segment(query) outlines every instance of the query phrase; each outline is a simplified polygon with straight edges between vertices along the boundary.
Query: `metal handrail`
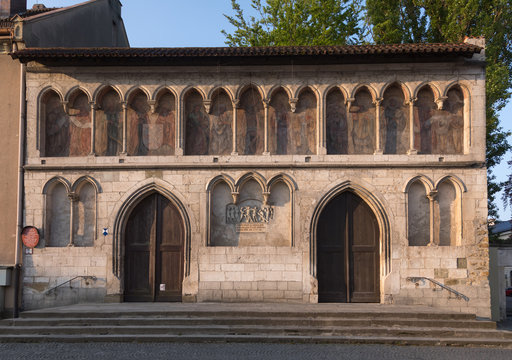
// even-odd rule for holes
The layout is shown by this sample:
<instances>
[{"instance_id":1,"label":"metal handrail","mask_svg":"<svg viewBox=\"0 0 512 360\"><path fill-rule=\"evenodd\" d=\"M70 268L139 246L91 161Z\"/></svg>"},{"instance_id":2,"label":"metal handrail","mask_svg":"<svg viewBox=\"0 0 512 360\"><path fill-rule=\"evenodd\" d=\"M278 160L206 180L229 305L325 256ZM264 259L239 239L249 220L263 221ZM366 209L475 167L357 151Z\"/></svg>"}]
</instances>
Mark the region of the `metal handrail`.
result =
<instances>
[{"instance_id":1,"label":"metal handrail","mask_svg":"<svg viewBox=\"0 0 512 360\"><path fill-rule=\"evenodd\" d=\"M407 280L414 283L418 283L418 282L427 280L439 286L443 289L447 290L452 293L455 294L458 299L463 299L467 302L469 302L470 298L465 295L441 283L433 279L426 277L408 277Z\"/></svg>"},{"instance_id":2,"label":"metal handrail","mask_svg":"<svg viewBox=\"0 0 512 360\"><path fill-rule=\"evenodd\" d=\"M85 280L90 280L94 281L98 279L94 276L76 276L66 281L47 290L46 290L44 294L48 294L60 287L68 283L70 283L70 287L71 286L71 282L75 280L76 279L81 278Z\"/></svg>"}]
</instances>

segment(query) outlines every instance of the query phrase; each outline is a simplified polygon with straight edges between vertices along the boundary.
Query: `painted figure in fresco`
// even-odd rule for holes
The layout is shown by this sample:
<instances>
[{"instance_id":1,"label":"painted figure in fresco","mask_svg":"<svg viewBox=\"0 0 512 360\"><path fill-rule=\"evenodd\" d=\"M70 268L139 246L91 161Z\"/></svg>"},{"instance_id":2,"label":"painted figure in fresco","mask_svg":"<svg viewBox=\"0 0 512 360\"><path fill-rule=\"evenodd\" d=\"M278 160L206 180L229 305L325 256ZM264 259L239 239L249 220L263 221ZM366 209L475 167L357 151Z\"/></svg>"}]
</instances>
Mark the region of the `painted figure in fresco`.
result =
<instances>
[{"instance_id":1,"label":"painted figure in fresco","mask_svg":"<svg viewBox=\"0 0 512 360\"><path fill-rule=\"evenodd\" d=\"M252 155L256 154L258 146L259 140L258 134L257 109L253 104L250 104L246 107L245 112L246 128L244 154L248 155Z\"/></svg>"},{"instance_id":2,"label":"painted figure in fresco","mask_svg":"<svg viewBox=\"0 0 512 360\"><path fill-rule=\"evenodd\" d=\"M414 141L416 149L421 153L426 154L431 154L433 150L432 146L433 142L432 127L432 119L436 111L437 107L434 101L434 97L432 93L429 89L423 89L418 94L417 101L415 102L414 113L414 129L415 137Z\"/></svg>"},{"instance_id":3,"label":"painted figure in fresco","mask_svg":"<svg viewBox=\"0 0 512 360\"><path fill-rule=\"evenodd\" d=\"M207 155L209 147L209 120L207 114L206 114L201 100L193 102L192 107L192 111L187 115L186 136L186 154L195 155Z\"/></svg>"},{"instance_id":4,"label":"painted figure in fresco","mask_svg":"<svg viewBox=\"0 0 512 360\"><path fill-rule=\"evenodd\" d=\"M290 149L290 153L297 154L312 154L315 146L315 112L314 95L309 93L308 93L300 97L298 109L292 118L292 142L295 149Z\"/></svg>"},{"instance_id":5,"label":"painted figure in fresco","mask_svg":"<svg viewBox=\"0 0 512 360\"><path fill-rule=\"evenodd\" d=\"M327 141L327 154L348 154L348 129L346 115L346 110L344 104L343 97L339 91L335 92L331 92L327 97L326 113Z\"/></svg>"},{"instance_id":6,"label":"painted figure in fresco","mask_svg":"<svg viewBox=\"0 0 512 360\"><path fill-rule=\"evenodd\" d=\"M232 149L232 114L223 100L229 100L229 99L219 98L214 109L214 115L211 116L210 147L209 154L225 155L231 153Z\"/></svg>"},{"instance_id":7,"label":"painted figure in fresco","mask_svg":"<svg viewBox=\"0 0 512 360\"><path fill-rule=\"evenodd\" d=\"M402 109L403 100L398 97L393 96L385 100L384 112L384 116L381 123L381 128L385 134L385 141L384 154L396 154L400 152L405 152L400 148L403 132L407 123L406 117Z\"/></svg>"},{"instance_id":8,"label":"painted figure in fresco","mask_svg":"<svg viewBox=\"0 0 512 360\"><path fill-rule=\"evenodd\" d=\"M281 102L277 102L275 110L276 132L276 153L280 155L288 154L287 153L288 137L289 117L287 106Z\"/></svg>"},{"instance_id":9,"label":"painted figure in fresco","mask_svg":"<svg viewBox=\"0 0 512 360\"><path fill-rule=\"evenodd\" d=\"M98 134L97 138L97 149L98 154L106 156L115 156L120 152L122 148L120 116L121 108L118 95L113 91L109 91L103 98L101 104L101 110L104 117L98 116L98 125L97 130Z\"/></svg>"},{"instance_id":10,"label":"painted figure in fresco","mask_svg":"<svg viewBox=\"0 0 512 360\"><path fill-rule=\"evenodd\" d=\"M127 141L128 141L128 153L131 155L147 155L149 151L149 141L143 142L145 129L147 132L148 120L148 113L150 109L145 95L139 93L130 104L129 129Z\"/></svg>"},{"instance_id":11,"label":"painted figure in fresco","mask_svg":"<svg viewBox=\"0 0 512 360\"><path fill-rule=\"evenodd\" d=\"M45 104L45 117L46 135L45 156L52 157L69 156L69 120L65 112L59 96L53 93L47 100Z\"/></svg>"},{"instance_id":12,"label":"painted figure in fresco","mask_svg":"<svg viewBox=\"0 0 512 360\"><path fill-rule=\"evenodd\" d=\"M70 110L69 118L70 122L70 133L69 156L85 156L89 154L91 147L91 129L92 127L90 115L90 107L88 99L85 94L81 94L76 97Z\"/></svg>"},{"instance_id":13,"label":"painted figure in fresco","mask_svg":"<svg viewBox=\"0 0 512 360\"><path fill-rule=\"evenodd\" d=\"M375 118L374 113L372 110L372 100L370 95L366 93L360 93L356 95L356 100L355 105L351 106L350 111L352 114L352 139L354 147L354 153L359 154L365 154L372 153L374 148L373 131Z\"/></svg>"},{"instance_id":14,"label":"painted figure in fresco","mask_svg":"<svg viewBox=\"0 0 512 360\"><path fill-rule=\"evenodd\" d=\"M459 90L453 89L448 92L448 98L446 101L446 109L448 114L447 116L449 119L449 142L451 139L450 147L449 149L450 153L463 153L463 129L464 125L463 118L463 108L464 104L463 100L462 95Z\"/></svg>"},{"instance_id":15,"label":"painted figure in fresco","mask_svg":"<svg viewBox=\"0 0 512 360\"><path fill-rule=\"evenodd\" d=\"M165 94L160 97L156 110L157 118L152 129L148 128L147 135L148 147L151 155L170 155L174 154L175 142L175 127L174 104L174 97L169 94ZM156 132L162 132L160 147L157 142L148 140L156 137L149 135ZM146 135L142 138L146 140Z\"/></svg>"}]
</instances>

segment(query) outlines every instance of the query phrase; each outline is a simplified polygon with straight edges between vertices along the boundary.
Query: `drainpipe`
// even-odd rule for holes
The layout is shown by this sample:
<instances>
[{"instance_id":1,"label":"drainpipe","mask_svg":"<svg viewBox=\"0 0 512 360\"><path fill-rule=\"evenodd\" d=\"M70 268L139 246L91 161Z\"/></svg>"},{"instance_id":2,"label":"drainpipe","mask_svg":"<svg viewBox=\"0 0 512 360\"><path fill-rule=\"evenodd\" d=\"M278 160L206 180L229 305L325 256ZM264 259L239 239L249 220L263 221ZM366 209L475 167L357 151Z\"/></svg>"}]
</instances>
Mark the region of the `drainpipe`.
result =
<instances>
[{"instance_id":1,"label":"drainpipe","mask_svg":"<svg viewBox=\"0 0 512 360\"><path fill-rule=\"evenodd\" d=\"M19 314L20 275L22 266L21 253L22 248L21 243L21 234L23 226L23 213L24 191L24 148L26 112L26 98L25 79L26 69L24 64L20 64L21 68L20 75L20 108L19 131L19 146L18 159L19 163L18 172L18 181L17 192L18 196L17 213L17 228L16 239L15 256L14 279L14 292L13 313L13 317L17 318Z\"/></svg>"}]
</instances>

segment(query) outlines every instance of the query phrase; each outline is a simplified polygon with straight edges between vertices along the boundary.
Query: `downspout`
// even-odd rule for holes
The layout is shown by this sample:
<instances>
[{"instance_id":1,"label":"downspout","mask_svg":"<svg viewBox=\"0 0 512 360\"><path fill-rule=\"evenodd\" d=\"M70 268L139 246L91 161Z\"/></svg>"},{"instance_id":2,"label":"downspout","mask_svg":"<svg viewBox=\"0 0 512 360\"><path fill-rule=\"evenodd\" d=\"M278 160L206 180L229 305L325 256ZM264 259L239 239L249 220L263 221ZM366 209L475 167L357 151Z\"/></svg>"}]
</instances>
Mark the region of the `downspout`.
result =
<instances>
[{"instance_id":1,"label":"downspout","mask_svg":"<svg viewBox=\"0 0 512 360\"><path fill-rule=\"evenodd\" d=\"M22 265L21 254L22 247L21 244L21 234L23 226L23 213L24 191L24 148L26 112L26 82L25 84L26 69L25 64L21 63L20 80L20 109L19 130L18 137L19 135L18 168L18 181L17 192L18 196L17 211L17 228L15 254L14 281L14 292L13 317L16 318L19 316L19 306L20 278Z\"/></svg>"}]
</instances>

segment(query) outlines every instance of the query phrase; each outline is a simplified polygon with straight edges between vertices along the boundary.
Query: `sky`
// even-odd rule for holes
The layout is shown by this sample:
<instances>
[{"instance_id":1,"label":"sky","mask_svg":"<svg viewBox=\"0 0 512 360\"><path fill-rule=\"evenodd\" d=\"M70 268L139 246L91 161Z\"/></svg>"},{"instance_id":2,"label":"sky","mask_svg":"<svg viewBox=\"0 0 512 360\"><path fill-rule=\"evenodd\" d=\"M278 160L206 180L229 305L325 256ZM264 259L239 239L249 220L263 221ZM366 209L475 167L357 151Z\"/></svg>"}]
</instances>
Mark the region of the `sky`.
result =
<instances>
[{"instance_id":1,"label":"sky","mask_svg":"<svg viewBox=\"0 0 512 360\"><path fill-rule=\"evenodd\" d=\"M233 29L223 14L234 15L231 6L231 0L122 0L122 15L131 47L208 47L225 46L225 37L220 33L224 28L229 34ZM84 1L82 0L27 0L27 7L31 8L35 3L42 3L47 7L60 7L73 5ZM512 154L508 153L500 165L494 168L493 172L497 177L497 181L504 181L512 170L507 166L507 161L512 159ZM509 103L500 114L501 125L505 130L512 131L512 103ZM504 209L500 194L497 203L499 210L499 219L508 220L512 219L512 212L510 208ZM237 0L243 10L247 9L246 14L251 14L250 0ZM512 143L512 136L507 140Z\"/></svg>"}]
</instances>

